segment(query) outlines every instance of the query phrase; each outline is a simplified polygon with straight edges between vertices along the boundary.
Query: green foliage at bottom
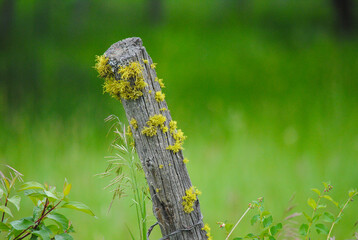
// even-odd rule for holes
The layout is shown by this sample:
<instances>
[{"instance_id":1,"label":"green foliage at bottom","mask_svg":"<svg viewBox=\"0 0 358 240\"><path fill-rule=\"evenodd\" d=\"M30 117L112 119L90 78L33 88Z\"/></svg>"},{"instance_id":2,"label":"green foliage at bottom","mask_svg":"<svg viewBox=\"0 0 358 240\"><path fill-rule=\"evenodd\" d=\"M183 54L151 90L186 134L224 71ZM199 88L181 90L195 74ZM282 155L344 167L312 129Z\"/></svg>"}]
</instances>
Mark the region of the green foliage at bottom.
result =
<instances>
[{"instance_id":1,"label":"green foliage at bottom","mask_svg":"<svg viewBox=\"0 0 358 240\"><path fill-rule=\"evenodd\" d=\"M69 195L72 185L65 180L63 191L56 191L56 187L45 184L45 186L37 182L26 182L18 186L22 180L22 174L10 166L6 166L9 173L0 172L0 178L2 186L0 186L0 203L3 204L0 208L0 235L2 239L15 240L25 239L36 240L70 240L74 239L71 235L74 231L72 223L66 216L57 212L62 208L70 208L87 213L92 216L95 216L91 209L83 203L69 201ZM13 195L20 192L27 196L34 204L32 216L22 218L15 220L11 209L16 208L19 212L21 199L20 195Z\"/></svg>"}]
</instances>

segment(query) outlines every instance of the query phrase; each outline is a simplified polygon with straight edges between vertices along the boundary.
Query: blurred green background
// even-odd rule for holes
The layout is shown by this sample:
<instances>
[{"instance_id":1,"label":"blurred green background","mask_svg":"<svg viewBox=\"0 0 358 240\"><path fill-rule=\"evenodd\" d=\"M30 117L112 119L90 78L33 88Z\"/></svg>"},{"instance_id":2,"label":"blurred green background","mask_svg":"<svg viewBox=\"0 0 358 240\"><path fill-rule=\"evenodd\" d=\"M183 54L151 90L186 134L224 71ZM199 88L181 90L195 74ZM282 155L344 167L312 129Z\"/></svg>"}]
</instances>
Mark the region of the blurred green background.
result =
<instances>
[{"instance_id":1,"label":"blurred green background","mask_svg":"<svg viewBox=\"0 0 358 240\"><path fill-rule=\"evenodd\" d=\"M201 209L215 239L224 239L225 235L216 224L217 221L236 221L245 210L249 202L261 196L265 197L266 207L271 210L276 221L280 221L289 199L295 193L296 211L310 211L305 199L314 195L310 188L321 188L321 181L331 181L334 187L332 195L336 200L345 201L348 189L358 187L358 39L355 31L358 2L346 9L342 5L347 1L307 0L246 0L178 1L144 0L121 1L69 0L64 1L16 0L1 0L0 71L0 162L9 164L24 174L27 181L32 180L62 186L65 177L73 184L72 199L84 202L92 208L98 219L79 213L69 213L76 230L75 239L129 239L128 227L135 231L135 208L129 208L130 198L115 202L111 211L107 213L112 194L102 189L109 181L93 176L105 169L110 138L105 137L110 126L103 121L109 114L115 114L126 120L121 104L102 92L102 81L92 67L95 55L100 55L112 44L124 38L135 36L141 37L147 50L154 61L158 63L157 72L167 85L164 90L172 115L188 137L184 153L191 162L187 165L193 182L203 193L200 197ZM338 239L349 239L354 231L354 224L358 219L358 203L353 203L334 232ZM236 235L245 234L252 230L247 217L240 226ZM24 201L27 215L31 213L31 202ZM153 232L153 239L159 239L158 229ZM154 217L149 217L151 223L155 222Z\"/></svg>"}]
</instances>

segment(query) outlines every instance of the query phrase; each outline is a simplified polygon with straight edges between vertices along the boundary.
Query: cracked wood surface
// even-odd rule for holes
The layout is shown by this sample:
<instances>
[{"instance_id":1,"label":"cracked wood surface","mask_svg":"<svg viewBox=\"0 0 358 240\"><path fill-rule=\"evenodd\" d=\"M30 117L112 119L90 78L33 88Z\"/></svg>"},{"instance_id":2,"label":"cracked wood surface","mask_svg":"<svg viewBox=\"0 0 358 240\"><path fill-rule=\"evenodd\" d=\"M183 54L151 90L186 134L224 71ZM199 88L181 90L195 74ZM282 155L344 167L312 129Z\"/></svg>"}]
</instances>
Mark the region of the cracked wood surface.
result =
<instances>
[{"instance_id":1,"label":"cracked wood surface","mask_svg":"<svg viewBox=\"0 0 358 240\"><path fill-rule=\"evenodd\" d=\"M177 240L188 239L207 239L206 232L200 229L205 225L202 223L202 216L198 199L194 205L194 211L187 213L183 212L182 199L185 194L185 190L189 189L192 185L185 165L183 162L183 155L182 151L175 153L166 149L169 145L174 145L175 141L168 130L165 134L159 128L155 136L149 137L141 134L141 131L150 117L157 114L161 114L166 117L165 125L169 127L169 123L172 119L169 109L165 100L159 103L155 99L155 93L162 90L159 84L156 80L156 70L150 67L153 62L142 43L141 38L127 38L112 45L105 53L118 81L121 77L117 72L119 65L124 66L131 62L138 61L143 67L143 76L145 81L148 85L143 90L143 95L135 100L129 100L121 99L128 121L133 118L137 120L138 125L138 129L131 128L135 142L136 149L143 167L153 203L153 211L158 221L163 237L180 229L189 228L201 221L191 231L181 231L165 239L173 239ZM163 107L169 110L164 111L160 111ZM148 60L148 64L144 64L143 60ZM163 164L163 168L158 167Z\"/></svg>"}]
</instances>

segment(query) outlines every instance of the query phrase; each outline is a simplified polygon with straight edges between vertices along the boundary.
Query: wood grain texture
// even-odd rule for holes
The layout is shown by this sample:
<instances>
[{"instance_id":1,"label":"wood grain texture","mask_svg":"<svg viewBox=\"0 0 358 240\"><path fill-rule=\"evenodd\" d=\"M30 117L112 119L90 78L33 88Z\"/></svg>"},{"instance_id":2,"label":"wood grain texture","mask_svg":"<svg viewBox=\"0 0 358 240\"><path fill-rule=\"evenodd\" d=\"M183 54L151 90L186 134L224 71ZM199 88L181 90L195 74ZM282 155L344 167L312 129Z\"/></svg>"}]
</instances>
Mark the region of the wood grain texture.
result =
<instances>
[{"instance_id":1,"label":"wood grain texture","mask_svg":"<svg viewBox=\"0 0 358 240\"><path fill-rule=\"evenodd\" d=\"M165 133L158 128L157 136L149 137L140 133L150 117L157 114L161 114L166 117L165 125L169 127L169 123L172 119L167 103L164 101L158 103L155 99L155 93L162 90L159 84L156 80L156 71L150 67L153 62L142 43L141 38L128 38L113 44L105 53L115 74L115 78L119 80L121 76L117 72L119 66L129 65L128 63L138 61L143 67L143 76L145 81L148 85L143 89L143 95L135 100L129 100L121 99L128 121L133 118L137 120L138 125L138 129L131 128L135 142L136 149L143 167L149 188L153 204L153 211L159 223L163 236L168 235L180 229L185 229L197 224L195 227L188 231L180 231L165 239L207 239L206 232L200 229L204 226L202 222L202 215L200 210L199 201L194 202L194 210L190 213L184 213L182 203L185 191L192 186L185 164L183 162L183 155L182 151L175 153L166 149L169 145L174 145L175 141L169 131ZM147 64L143 63L143 59L148 60ZM164 111L160 111L163 107L169 110ZM162 168L158 167L163 164Z\"/></svg>"}]
</instances>

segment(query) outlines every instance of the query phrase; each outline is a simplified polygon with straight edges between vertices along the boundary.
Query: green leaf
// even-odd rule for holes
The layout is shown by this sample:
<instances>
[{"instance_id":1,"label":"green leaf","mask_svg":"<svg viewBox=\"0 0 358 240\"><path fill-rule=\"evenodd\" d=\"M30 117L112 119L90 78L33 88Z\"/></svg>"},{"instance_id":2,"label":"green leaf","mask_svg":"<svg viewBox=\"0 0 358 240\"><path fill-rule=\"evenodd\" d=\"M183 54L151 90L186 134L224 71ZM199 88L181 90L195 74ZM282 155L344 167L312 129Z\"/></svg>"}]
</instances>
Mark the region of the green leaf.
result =
<instances>
[{"instance_id":1,"label":"green leaf","mask_svg":"<svg viewBox=\"0 0 358 240\"><path fill-rule=\"evenodd\" d=\"M238 237L237 237L232 240L242 240L244 238Z\"/></svg>"},{"instance_id":2,"label":"green leaf","mask_svg":"<svg viewBox=\"0 0 358 240\"><path fill-rule=\"evenodd\" d=\"M40 183L31 181L32 182L27 182L22 185L18 191L22 191L30 189L40 189L45 190L44 186L41 184Z\"/></svg>"},{"instance_id":3,"label":"green leaf","mask_svg":"<svg viewBox=\"0 0 358 240\"><path fill-rule=\"evenodd\" d=\"M47 197L46 192L45 194L44 190L40 189L27 189L29 190L24 190L24 195L31 197L39 198L46 197Z\"/></svg>"},{"instance_id":4,"label":"green leaf","mask_svg":"<svg viewBox=\"0 0 358 240\"><path fill-rule=\"evenodd\" d=\"M10 237L12 236L16 236L19 235L22 231L21 230L17 230L13 228L12 227L8 233L7 234L8 239L7 237L8 240L10 239L14 239Z\"/></svg>"},{"instance_id":5,"label":"green leaf","mask_svg":"<svg viewBox=\"0 0 358 240\"><path fill-rule=\"evenodd\" d=\"M32 231L32 234L39 237L43 240L50 240L50 233L47 231L43 229L39 229L41 230Z\"/></svg>"},{"instance_id":6,"label":"green leaf","mask_svg":"<svg viewBox=\"0 0 358 240\"><path fill-rule=\"evenodd\" d=\"M348 194L349 195L349 199L350 198L354 197L357 193L357 190L355 189L351 189Z\"/></svg>"},{"instance_id":7,"label":"green leaf","mask_svg":"<svg viewBox=\"0 0 358 240\"><path fill-rule=\"evenodd\" d=\"M16 230L24 230L33 225L34 224L35 224L31 217L26 217L28 218L22 218L22 219L10 222L10 225Z\"/></svg>"},{"instance_id":8,"label":"green leaf","mask_svg":"<svg viewBox=\"0 0 358 240\"><path fill-rule=\"evenodd\" d=\"M227 223L226 225L225 223L225 228L226 232L228 232L229 233L233 227L233 224L231 224Z\"/></svg>"},{"instance_id":9,"label":"green leaf","mask_svg":"<svg viewBox=\"0 0 358 240\"><path fill-rule=\"evenodd\" d=\"M273 236L269 236L269 240L276 240Z\"/></svg>"},{"instance_id":10,"label":"green leaf","mask_svg":"<svg viewBox=\"0 0 358 240\"><path fill-rule=\"evenodd\" d=\"M2 179L5 184L5 185L7 192L10 192L10 185L6 177L3 177Z\"/></svg>"},{"instance_id":11,"label":"green leaf","mask_svg":"<svg viewBox=\"0 0 358 240\"><path fill-rule=\"evenodd\" d=\"M325 212L323 215L323 220L326 222L331 222L329 223L334 222L335 218L334 215L329 212Z\"/></svg>"},{"instance_id":12,"label":"green leaf","mask_svg":"<svg viewBox=\"0 0 358 240\"><path fill-rule=\"evenodd\" d=\"M261 217L267 216L271 214L270 213L269 211L264 211L261 213Z\"/></svg>"},{"instance_id":13,"label":"green leaf","mask_svg":"<svg viewBox=\"0 0 358 240\"><path fill-rule=\"evenodd\" d=\"M268 235L269 237L269 229L268 228L264 228L258 235L267 237Z\"/></svg>"},{"instance_id":14,"label":"green leaf","mask_svg":"<svg viewBox=\"0 0 358 240\"><path fill-rule=\"evenodd\" d=\"M21 197L17 195L16 195L12 197L7 200L14 205L17 209L19 212L20 208Z\"/></svg>"},{"instance_id":15,"label":"green leaf","mask_svg":"<svg viewBox=\"0 0 358 240\"><path fill-rule=\"evenodd\" d=\"M273 220L272 216L271 215L268 217L264 218L263 222L263 226L264 228L268 227L272 224Z\"/></svg>"},{"instance_id":16,"label":"green leaf","mask_svg":"<svg viewBox=\"0 0 358 240\"><path fill-rule=\"evenodd\" d=\"M73 239L70 235L66 233L63 233L55 236L55 240L73 240Z\"/></svg>"},{"instance_id":17,"label":"green leaf","mask_svg":"<svg viewBox=\"0 0 358 240\"><path fill-rule=\"evenodd\" d=\"M11 210L7 207L3 205L1 206L0 207L0 212L4 212L12 217L13 217Z\"/></svg>"},{"instance_id":18,"label":"green leaf","mask_svg":"<svg viewBox=\"0 0 358 240\"><path fill-rule=\"evenodd\" d=\"M317 204L314 199L311 198L310 197L307 201L308 204L311 208L316 209L317 205Z\"/></svg>"},{"instance_id":19,"label":"green leaf","mask_svg":"<svg viewBox=\"0 0 358 240\"><path fill-rule=\"evenodd\" d=\"M52 220L55 221L62 230L67 230L69 226L69 221L64 215L54 212L53 212L48 215L47 214L47 218Z\"/></svg>"},{"instance_id":20,"label":"green leaf","mask_svg":"<svg viewBox=\"0 0 358 240\"><path fill-rule=\"evenodd\" d=\"M253 238L255 235L251 233L250 233L246 235L245 238Z\"/></svg>"},{"instance_id":21,"label":"green leaf","mask_svg":"<svg viewBox=\"0 0 358 240\"><path fill-rule=\"evenodd\" d=\"M312 222L314 222L318 221L319 217L320 219L321 214L317 214L313 217Z\"/></svg>"},{"instance_id":22,"label":"green leaf","mask_svg":"<svg viewBox=\"0 0 358 240\"><path fill-rule=\"evenodd\" d=\"M319 190L316 188L312 188L311 190L318 194L320 197L321 193L320 190Z\"/></svg>"},{"instance_id":23,"label":"green leaf","mask_svg":"<svg viewBox=\"0 0 358 240\"><path fill-rule=\"evenodd\" d=\"M323 197L328 200L332 202L332 203L338 207L339 203L338 205L338 202L335 202L332 197L328 195L324 195Z\"/></svg>"},{"instance_id":24,"label":"green leaf","mask_svg":"<svg viewBox=\"0 0 358 240\"><path fill-rule=\"evenodd\" d=\"M70 193L72 185L73 184L69 184L67 181L67 179L65 179L65 183L63 191L64 196L66 196Z\"/></svg>"},{"instance_id":25,"label":"green leaf","mask_svg":"<svg viewBox=\"0 0 358 240\"><path fill-rule=\"evenodd\" d=\"M66 203L61 206L63 208L67 208L74 209L80 211L81 211L88 214L92 216L96 216L95 215L89 207L84 204L80 202L76 202L72 201Z\"/></svg>"},{"instance_id":26,"label":"green leaf","mask_svg":"<svg viewBox=\"0 0 358 240\"><path fill-rule=\"evenodd\" d=\"M315 227L318 234L322 233L324 234L328 234L329 230L328 229L325 225L321 224L316 224Z\"/></svg>"},{"instance_id":27,"label":"green leaf","mask_svg":"<svg viewBox=\"0 0 358 240\"><path fill-rule=\"evenodd\" d=\"M58 234L62 232L60 228L56 225L54 224L49 225L45 226L50 230L53 235L54 235Z\"/></svg>"},{"instance_id":28,"label":"green leaf","mask_svg":"<svg viewBox=\"0 0 358 240\"><path fill-rule=\"evenodd\" d=\"M328 206L326 205L318 205L317 208L318 209L326 208Z\"/></svg>"},{"instance_id":29,"label":"green leaf","mask_svg":"<svg viewBox=\"0 0 358 240\"><path fill-rule=\"evenodd\" d=\"M308 222L312 222L312 218L307 214L304 212L303 213L303 214L306 218Z\"/></svg>"},{"instance_id":30,"label":"green leaf","mask_svg":"<svg viewBox=\"0 0 358 240\"><path fill-rule=\"evenodd\" d=\"M306 236L308 232L308 225L306 224L302 224L299 229L299 234L303 236Z\"/></svg>"},{"instance_id":31,"label":"green leaf","mask_svg":"<svg viewBox=\"0 0 358 240\"><path fill-rule=\"evenodd\" d=\"M252 217L250 223L251 221L251 225L253 225L258 221L256 220L260 219L260 215L258 214L256 215L255 215Z\"/></svg>"},{"instance_id":32,"label":"green leaf","mask_svg":"<svg viewBox=\"0 0 358 240\"><path fill-rule=\"evenodd\" d=\"M41 215L43 208L44 207L40 208L39 206L35 206L33 209L33 219L39 219L39 218Z\"/></svg>"},{"instance_id":33,"label":"green leaf","mask_svg":"<svg viewBox=\"0 0 358 240\"><path fill-rule=\"evenodd\" d=\"M9 226L4 223L0 221L0 231L7 231L11 228Z\"/></svg>"},{"instance_id":34,"label":"green leaf","mask_svg":"<svg viewBox=\"0 0 358 240\"><path fill-rule=\"evenodd\" d=\"M264 207L265 206L261 205L260 204L259 209L261 212L264 212ZM261 202L261 204L262 204L262 203Z\"/></svg>"},{"instance_id":35,"label":"green leaf","mask_svg":"<svg viewBox=\"0 0 358 240\"><path fill-rule=\"evenodd\" d=\"M3 195L4 197L4 193L5 193L3 189L1 187L0 190L0 197L1 199Z\"/></svg>"},{"instance_id":36,"label":"green leaf","mask_svg":"<svg viewBox=\"0 0 358 240\"><path fill-rule=\"evenodd\" d=\"M47 191L45 190L44 192L47 197L52 202L58 200L57 196L52 193L53 192Z\"/></svg>"},{"instance_id":37,"label":"green leaf","mask_svg":"<svg viewBox=\"0 0 358 240\"><path fill-rule=\"evenodd\" d=\"M279 230L283 229L282 228L282 223L278 223L277 225L271 227L270 230L270 231L273 237Z\"/></svg>"},{"instance_id":38,"label":"green leaf","mask_svg":"<svg viewBox=\"0 0 358 240\"><path fill-rule=\"evenodd\" d=\"M337 218L334 222L335 224L339 222L342 217L342 215L338 217Z\"/></svg>"}]
</instances>

